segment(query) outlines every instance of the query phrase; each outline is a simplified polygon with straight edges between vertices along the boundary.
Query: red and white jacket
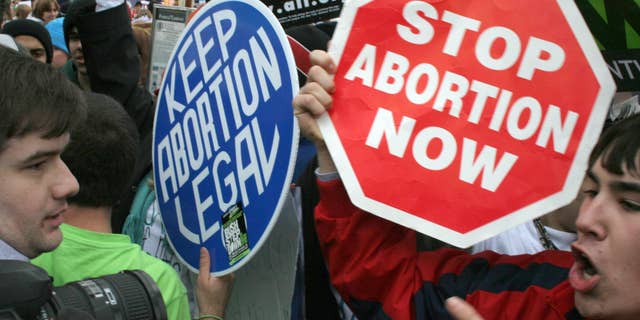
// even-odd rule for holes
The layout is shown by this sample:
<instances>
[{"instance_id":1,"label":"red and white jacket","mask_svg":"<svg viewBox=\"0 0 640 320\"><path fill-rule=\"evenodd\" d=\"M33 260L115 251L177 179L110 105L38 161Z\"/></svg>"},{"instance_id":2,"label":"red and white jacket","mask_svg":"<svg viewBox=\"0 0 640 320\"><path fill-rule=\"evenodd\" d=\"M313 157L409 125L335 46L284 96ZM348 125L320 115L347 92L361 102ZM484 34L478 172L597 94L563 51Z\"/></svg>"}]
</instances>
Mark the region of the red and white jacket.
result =
<instances>
[{"instance_id":1,"label":"red and white jacket","mask_svg":"<svg viewBox=\"0 0 640 320\"><path fill-rule=\"evenodd\" d=\"M451 296L459 296L471 303L485 319L539 320L544 319L582 319L574 305L574 292L567 280L568 272L573 262L572 253L557 251L547 251L534 255L508 256L487 252L471 255L464 251L446 248L433 251L419 252L416 247L416 233L399 225L392 223L356 208L350 201L340 179L326 182L318 181L321 199L315 213L317 231L333 284L348 303L359 319L451 319L444 307L444 301Z\"/></svg>"}]
</instances>

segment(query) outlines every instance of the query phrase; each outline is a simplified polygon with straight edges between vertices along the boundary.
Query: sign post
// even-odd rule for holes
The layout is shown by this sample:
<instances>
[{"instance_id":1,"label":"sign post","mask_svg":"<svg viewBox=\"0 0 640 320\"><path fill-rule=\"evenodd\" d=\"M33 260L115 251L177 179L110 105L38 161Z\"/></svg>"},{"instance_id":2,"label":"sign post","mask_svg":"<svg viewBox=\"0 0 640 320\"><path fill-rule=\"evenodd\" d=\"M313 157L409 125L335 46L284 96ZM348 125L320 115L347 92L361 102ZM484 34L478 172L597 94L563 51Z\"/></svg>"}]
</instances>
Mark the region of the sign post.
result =
<instances>
[{"instance_id":1,"label":"sign post","mask_svg":"<svg viewBox=\"0 0 640 320\"><path fill-rule=\"evenodd\" d=\"M163 74L173 48L186 25L188 16L194 9L190 8L159 5L154 5L151 40L151 51L146 88L152 93L159 89Z\"/></svg>"},{"instance_id":2,"label":"sign post","mask_svg":"<svg viewBox=\"0 0 640 320\"><path fill-rule=\"evenodd\" d=\"M596 45L572 0L518 1L458 1L354 0L346 3L334 36L331 54L338 63L333 108L318 121L341 177L354 204L379 216L460 247L466 247L509 228L567 204L575 197L585 173L588 156L599 135L615 86ZM522 18L534 14L535 19Z\"/></svg>"},{"instance_id":3,"label":"sign post","mask_svg":"<svg viewBox=\"0 0 640 320\"><path fill-rule=\"evenodd\" d=\"M298 139L298 128L290 105L298 87L296 67L284 30L266 6L255 0L222 0L207 3L191 20L174 48L168 63L159 93L153 137L154 184L159 205L170 243L181 260L193 271L198 271L200 246L208 247L212 257L212 271L216 276L229 273L244 265L262 246L274 225L290 186Z\"/></svg>"}]
</instances>

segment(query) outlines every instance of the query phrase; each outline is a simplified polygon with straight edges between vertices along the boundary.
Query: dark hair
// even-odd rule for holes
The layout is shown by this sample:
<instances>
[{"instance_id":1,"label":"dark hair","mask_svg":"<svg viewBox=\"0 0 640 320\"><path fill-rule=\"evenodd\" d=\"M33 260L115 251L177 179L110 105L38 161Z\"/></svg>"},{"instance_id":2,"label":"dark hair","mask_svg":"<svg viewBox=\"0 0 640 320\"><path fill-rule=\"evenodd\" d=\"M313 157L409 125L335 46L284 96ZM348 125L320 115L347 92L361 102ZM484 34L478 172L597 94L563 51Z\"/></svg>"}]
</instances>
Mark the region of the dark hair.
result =
<instances>
[{"instance_id":1,"label":"dark hair","mask_svg":"<svg viewBox=\"0 0 640 320\"><path fill-rule=\"evenodd\" d=\"M640 171L638 166L638 162L640 150L640 115L635 115L615 123L606 129L605 129L590 156L589 163L590 168L600 157L602 166L608 171L614 174L623 175L625 170L632 175L636 176L640 176Z\"/></svg>"},{"instance_id":2,"label":"dark hair","mask_svg":"<svg viewBox=\"0 0 640 320\"><path fill-rule=\"evenodd\" d=\"M86 114L86 102L79 88L71 82L60 72L48 65L22 55L8 48L0 47L0 151L4 148L7 140L14 137L20 137L33 132L40 132L42 138L49 138L58 137L72 130L79 122L83 121Z\"/></svg>"},{"instance_id":3,"label":"dark hair","mask_svg":"<svg viewBox=\"0 0 640 320\"><path fill-rule=\"evenodd\" d=\"M81 189L78 194L68 200L69 202L84 206L98 207L105 206L111 207L115 205L130 185L135 166L138 146L138 135L136 127L133 121L121 105L114 99L106 95L89 92L85 92L88 108L86 121L78 126L72 133L70 142L62 154L62 158L78 181Z\"/></svg>"}]
</instances>

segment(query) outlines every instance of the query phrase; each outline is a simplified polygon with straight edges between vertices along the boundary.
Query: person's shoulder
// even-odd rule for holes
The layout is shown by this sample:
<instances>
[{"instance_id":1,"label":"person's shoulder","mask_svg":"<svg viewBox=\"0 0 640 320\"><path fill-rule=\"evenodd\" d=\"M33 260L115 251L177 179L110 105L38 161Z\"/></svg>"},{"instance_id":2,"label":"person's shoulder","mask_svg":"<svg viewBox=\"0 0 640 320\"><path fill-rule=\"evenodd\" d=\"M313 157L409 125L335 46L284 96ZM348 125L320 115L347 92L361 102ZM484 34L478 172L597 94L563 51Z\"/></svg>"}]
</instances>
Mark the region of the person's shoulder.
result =
<instances>
[{"instance_id":1,"label":"person's shoulder","mask_svg":"<svg viewBox=\"0 0 640 320\"><path fill-rule=\"evenodd\" d=\"M145 256L146 264L142 270L148 273L156 283L163 297L168 313L169 319L186 319L190 316L187 297L187 291L176 270L168 263L155 257L151 256L144 252L140 252Z\"/></svg>"},{"instance_id":2,"label":"person's shoulder","mask_svg":"<svg viewBox=\"0 0 640 320\"><path fill-rule=\"evenodd\" d=\"M147 272L158 284L162 291L162 286L172 286L179 290L186 292L186 290L177 272L171 265L164 261L158 258L154 257L150 255L145 252L141 251L140 255L141 254L144 265L143 271Z\"/></svg>"}]
</instances>

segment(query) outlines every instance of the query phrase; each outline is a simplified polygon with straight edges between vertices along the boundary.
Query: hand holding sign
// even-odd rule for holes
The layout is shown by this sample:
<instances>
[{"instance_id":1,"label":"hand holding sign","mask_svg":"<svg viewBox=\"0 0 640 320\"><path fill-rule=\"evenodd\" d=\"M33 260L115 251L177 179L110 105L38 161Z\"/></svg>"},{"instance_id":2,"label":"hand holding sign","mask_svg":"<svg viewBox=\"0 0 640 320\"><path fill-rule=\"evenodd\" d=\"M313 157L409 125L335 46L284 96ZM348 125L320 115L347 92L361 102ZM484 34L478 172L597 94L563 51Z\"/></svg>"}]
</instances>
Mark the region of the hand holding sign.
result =
<instances>
[{"instance_id":1,"label":"hand holding sign","mask_svg":"<svg viewBox=\"0 0 640 320\"><path fill-rule=\"evenodd\" d=\"M319 149L325 149L322 135L316 121L316 119L327 111L331 106L332 100L331 96L335 90L335 85L333 81L333 77L335 73L335 64L330 56L327 52L319 50L311 51L310 58L312 66L308 74L307 83L300 89L299 94L294 97L293 103L294 113L298 120L301 133L315 143Z\"/></svg>"},{"instance_id":2,"label":"hand holding sign","mask_svg":"<svg viewBox=\"0 0 640 320\"><path fill-rule=\"evenodd\" d=\"M211 259L208 250L203 247L200 250L200 261L199 272L197 280L197 296L198 308L200 315L206 314L211 315L215 315L223 318L227 304L231 295L234 279L234 274L229 274L219 277L215 277L210 274Z\"/></svg>"}]
</instances>

